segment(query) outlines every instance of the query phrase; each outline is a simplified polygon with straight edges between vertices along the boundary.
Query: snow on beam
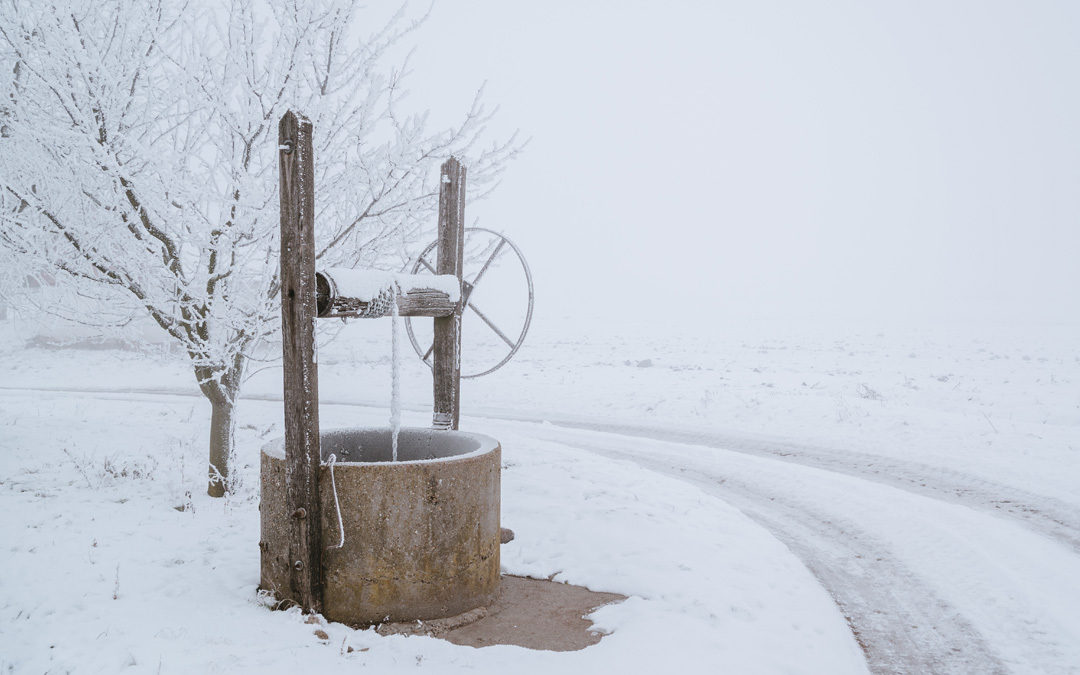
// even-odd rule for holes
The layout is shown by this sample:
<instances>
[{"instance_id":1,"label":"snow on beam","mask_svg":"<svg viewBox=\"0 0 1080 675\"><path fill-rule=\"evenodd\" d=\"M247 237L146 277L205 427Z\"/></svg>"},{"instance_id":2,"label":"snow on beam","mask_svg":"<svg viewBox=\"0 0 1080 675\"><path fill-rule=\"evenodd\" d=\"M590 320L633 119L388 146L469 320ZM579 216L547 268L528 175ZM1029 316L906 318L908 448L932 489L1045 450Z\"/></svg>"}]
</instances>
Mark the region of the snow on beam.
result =
<instances>
[{"instance_id":1,"label":"snow on beam","mask_svg":"<svg viewBox=\"0 0 1080 675\"><path fill-rule=\"evenodd\" d=\"M375 318L390 315L395 297L400 316L446 317L455 313L461 295L459 279L453 275L415 275L380 271L333 268L316 272L317 316L321 318Z\"/></svg>"}]
</instances>

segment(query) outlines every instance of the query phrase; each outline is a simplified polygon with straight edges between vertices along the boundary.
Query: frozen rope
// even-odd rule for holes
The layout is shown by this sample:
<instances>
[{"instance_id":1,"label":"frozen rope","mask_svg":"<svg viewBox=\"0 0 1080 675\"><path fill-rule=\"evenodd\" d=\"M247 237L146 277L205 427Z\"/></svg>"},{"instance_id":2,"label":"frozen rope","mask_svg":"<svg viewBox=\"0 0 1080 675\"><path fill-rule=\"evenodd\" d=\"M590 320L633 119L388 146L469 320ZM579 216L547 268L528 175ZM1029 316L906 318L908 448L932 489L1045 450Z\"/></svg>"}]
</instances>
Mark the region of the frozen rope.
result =
<instances>
[{"instance_id":1,"label":"frozen rope","mask_svg":"<svg viewBox=\"0 0 1080 675\"><path fill-rule=\"evenodd\" d=\"M359 318L377 318L386 316L397 309L396 299L397 293L396 282L389 287L381 289L377 295L370 300L363 309L356 309L356 315Z\"/></svg>"},{"instance_id":2,"label":"frozen rope","mask_svg":"<svg viewBox=\"0 0 1080 675\"><path fill-rule=\"evenodd\" d=\"M328 547L328 549L343 548L345 541L345 536L343 526L343 522L340 508L334 472L334 467L337 461L336 454L331 454L328 462L331 475L332 486L340 536L340 541L338 545Z\"/></svg>"},{"instance_id":3,"label":"frozen rope","mask_svg":"<svg viewBox=\"0 0 1080 675\"><path fill-rule=\"evenodd\" d=\"M397 284L392 285L391 298L391 340L392 344L391 365L392 376L391 389L391 414L390 419L392 443L392 461L396 462L398 458L398 449L401 424L400 363L401 358L400 349L400 330L399 311L397 303Z\"/></svg>"}]
</instances>

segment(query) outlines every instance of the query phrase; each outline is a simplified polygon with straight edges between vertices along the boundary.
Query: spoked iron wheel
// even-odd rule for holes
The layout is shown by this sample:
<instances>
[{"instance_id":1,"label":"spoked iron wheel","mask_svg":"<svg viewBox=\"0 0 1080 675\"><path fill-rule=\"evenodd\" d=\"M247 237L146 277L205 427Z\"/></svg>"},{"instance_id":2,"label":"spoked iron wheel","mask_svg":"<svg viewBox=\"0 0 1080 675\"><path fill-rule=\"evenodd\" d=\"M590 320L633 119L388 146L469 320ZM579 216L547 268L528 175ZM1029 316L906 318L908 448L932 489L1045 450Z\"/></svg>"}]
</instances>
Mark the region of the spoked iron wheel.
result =
<instances>
[{"instance_id":1,"label":"spoked iron wheel","mask_svg":"<svg viewBox=\"0 0 1080 675\"><path fill-rule=\"evenodd\" d=\"M464 246L466 251L462 279L462 290L463 322L467 315L478 318L481 324L504 344L507 353L493 366L472 366L467 373L463 363L461 378L474 378L489 374L506 364L516 353L523 343L531 321L534 301L532 277L527 263L519 248L507 237L490 229L475 227L464 229ZM496 318L478 307L473 296L476 288L490 271L499 265L500 259L512 268L520 267L528 293L526 310L519 329L516 321L512 326L496 323ZM414 330L411 317L406 317L404 321L409 339L415 351L428 366L432 366L433 343L425 339L423 345ZM409 271L413 274L435 274L436 262L433 256L438 242L431 242L420 254L413 263Z\"/></svg>"}]
</instances>

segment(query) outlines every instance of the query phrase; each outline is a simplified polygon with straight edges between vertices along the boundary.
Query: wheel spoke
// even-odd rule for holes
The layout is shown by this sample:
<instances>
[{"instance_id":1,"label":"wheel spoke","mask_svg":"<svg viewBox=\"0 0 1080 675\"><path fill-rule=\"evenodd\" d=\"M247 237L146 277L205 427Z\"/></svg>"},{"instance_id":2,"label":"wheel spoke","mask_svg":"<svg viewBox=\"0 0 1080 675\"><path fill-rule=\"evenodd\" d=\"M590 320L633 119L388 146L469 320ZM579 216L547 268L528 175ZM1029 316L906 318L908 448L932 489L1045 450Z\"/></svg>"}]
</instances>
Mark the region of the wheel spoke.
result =
<instances>
[{"instance_id":1,"label":"wheel spoke","mask_svg":"<svg viewBox=\"0 0 1080 675\"><path fill-rule=\"evenodd\" d=\"M488 319L486 315L477 308L471 301L467 306L471 309L508 345L513 348L517 345L509 338L496 326Z\"/></svg>"},{"instance_id":2,"label":"wheel spoke","mask_svg":"<svg viewBox=\"0 0 1080 675\"><path fill-rule=\"evenodd\" d=\"M472 287L476 286L491 264L499 254L506 243L506 239L501 239L496 247L484 264L471 283Z\"/></svg>"},{"instance_id":3,"label":"wheel spoke","mask_svg":"<svg viewBox=\"0 0 1080 675\"><path fill-rule=\"evenodd\" d=\"M434 341L431 346L423 356L422 361L426 363L432 355L434 348Z\"/></svg>"},{"instance_id":4,"label":"wheel spoke","mask_svg":"<svg viewBox=\"0 0 1080 675\"><path fill-rule=\"evenodd\" d=\"M424 258L420 256L419 262L425 267L433 274L437 274L435 268Z\"/></svg>"}]
</instances>

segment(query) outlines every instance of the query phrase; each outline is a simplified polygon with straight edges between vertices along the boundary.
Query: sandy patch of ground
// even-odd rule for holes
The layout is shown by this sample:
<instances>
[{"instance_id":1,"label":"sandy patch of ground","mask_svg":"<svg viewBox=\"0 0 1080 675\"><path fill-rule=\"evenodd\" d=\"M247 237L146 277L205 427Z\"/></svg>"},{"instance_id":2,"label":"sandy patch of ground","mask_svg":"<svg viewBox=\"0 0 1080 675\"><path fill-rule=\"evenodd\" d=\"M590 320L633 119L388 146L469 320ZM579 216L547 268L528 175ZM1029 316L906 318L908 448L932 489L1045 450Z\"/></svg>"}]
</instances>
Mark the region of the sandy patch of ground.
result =
<instances>
[{"instance_id":1,"label":"sandy patch of ground","mask_svg":"<svg viewBox=\"0 0 1080 675\"><path fill-rule=\"evenodd\" d=\"M503 574L499 597L494 605L449 618L422 622L382 624L377 631L382 634L426 635L443 639L455 644L476 647L499 645L516 645L536 650L565 651L581 650L600 641L604 633L592 629L592 622L586 616L601 606L625 600L627 596L611 593L595 592L583 587L546 580Z\"/></svg>"}]
</instances>

